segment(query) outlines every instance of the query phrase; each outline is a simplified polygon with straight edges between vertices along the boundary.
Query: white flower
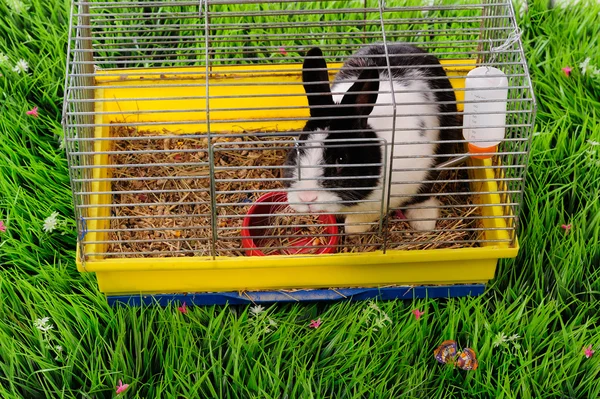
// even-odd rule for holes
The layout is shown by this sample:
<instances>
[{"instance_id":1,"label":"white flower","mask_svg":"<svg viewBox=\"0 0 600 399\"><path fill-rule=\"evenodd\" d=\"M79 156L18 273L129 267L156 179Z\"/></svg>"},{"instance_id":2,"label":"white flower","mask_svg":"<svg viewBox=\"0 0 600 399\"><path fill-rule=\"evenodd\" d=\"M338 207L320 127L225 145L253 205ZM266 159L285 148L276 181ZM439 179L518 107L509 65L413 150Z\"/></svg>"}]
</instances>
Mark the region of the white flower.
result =
<instances>
[{"instance_id":1,"label":"white flower","mask_svg":"<svg viewBox=\"0 0 600 399\"><path fill-rule=\"evenodd\" d=\"M376 318L373 324L374 326L373 330L376 331L385 327L386 323L386 322L391 324L391 320L388 316L388 315L382 312L383 313L383 317L380 317Z\"/></svg>"},{"instance_id":2,"label":"white flower","mask_svg":"<svg viewBox=\"0 0 600 399\"><path fill-rule=\"evenodd\" d=\"M501 345L507 346L505 344L512 341L512 345L517 350L521 348L520 344L516 343L518 342L513 342L521 338L518 334L512 334L511 336L507 337L504 332L499 332L495 337L492 343L494 347L497 347Z\"/></svg>"},{"instance_id":3,"label":"white flower","mask_svg":"<svg viewBox=\"0 0 600 399\"><path fill-rule=\"evenodd\" d=\"M46 232L52 232L58 226L59 222L57 218L59 215L59 213L55 211L48 217L44 220L44 224L43 229Z\"/></svg>"},{"instance_id":4,"label":"white flower","mask_svg":"<svg viewBox=\"0 0 600 399\"><path fill-rule=\"evenodd\" d=\"M268 317L266 322L266 326L264 328L264 333L268 333L272 331L277 328L278 324L274 320L269 317ZM254 306L256 307L251 308L251 313L255 314L253 315L259 315L257 314L261 313L265 310L260 305ZM258 310L258 313L254 312ZM256 308L261 308L259 309L255 309Z\"/></svg>"},{"instance_id":5,"label":"white flower","mask_svg":"<svg viewBox=\"0 0 600 399\"><path fill-rule=\"evenodd\" d=\"M8 7L12 9L15 13L20 14L25 11L29 10L29 6L25 4L20 0L5 0L6 3Z\"/></svg>"},{"instance_id":6,"label":"white flower","mask_svg":"<svg viewBox=\"0 0 600 399\"><path fill-rule=\"evenodd\" d=\"M56 357L53 359L57 360L61 360L61 354L63 350L62 346L60 345L56 345L54 348L54 349L56 353Z\"/></svg>"},{"instance_id":7,"label":"white flower","mask_svg":"<svg viewBox=\"0 0 600 399\"><path fill-rule=\"evenodd\" d=\"M257 305L250 308L250 313L252 313L252 315L257 316L265 311L265 309L264 307L260 305Z\"/></svg>"},{"instance_id":8,"label":"white flower","mask_svg":"<svg viewBox=\"0 0 600 399\"><path fill-rule=\"evenodd\" d=\"M582 75L584 75L589 72L590 74L595 75L599 75L600 73L600 69L594 66L595 65L590 65L590 61L591 61L590 57L588 57L581 63L578 65L580 66Z\"/></svg>"},{"instance_id":9,"label":"white flower","mask_svg":"<svg viewBox=\"0 0 600 399\"><path fill-rule=\"evenodd\" d=\"M37 319L34 324L37 329L41 331L46 332L54 328L54 326L53 325L49 323L49 317L43 317L45 318Z\"/></svg>"},{"instance_id":10,"label":"white flower","mask_svg":"<svg viewBox=\"0 0 600 399\"><path fill-rule=\"evenodd\" d=\"M426 16L428 15L429 11L429 10L425 8L426 7L433 7L435 4L435 0L425 0L423 6L425 7L424 8L422 11L422 14Z\"/></svg>"},{"instance_id":11,"label":"white flower","mask_svg":"<svg viewBox=\"0 0 600 399\"><path fill-rule=\"evenodd\" d=\"M392 324L392 321L386 313L380 309L376 303L370 301L367 308L362 311L366 314L368 323L373 327L373 331L377 331L382 328L386 326L386 323Z\"/></svg>"},{"instance_id":12,"label":"white flower","mask_svg":"<svg viewBox=\"0 0 600 399\"><path fill-rule=\"evenodd\" d=\"M520 3L519 12L519 17L522 19L527 11L528 11L528 5L526 1L521 4Z\"/></svg>"},{"instance_id":13,"label":"white flower","mask_svg":"<svg viewBox=\"0 0 600 399\"><path fill-rule=\"evenodd\" d=\"M4 64L4 63L8 62L9 58L4 53L0 52L0 64Z\"/></svg>"},{"instance_id":14,"label":"white flower","mask_svg":"<svg viewBox=\"0 0 600 399\"><path fill-rule=\"evenodd\" d=\"M22 73L27 73L29 67L27 62L25 60L21 59L22 60L19 60L15 66L14 65L13 71L19 74Z\"/></svg>"},{"instance_id":15,"label":"white flower","mask_svg":"<svg viewBox=\"0 0 600 399\"><path fill-rule=\"evenodd\" d=\"M503 332L499 332L494 339L493 343L492 343L494 347L498 347L499 346L507 341L507 337L506 336Z\"/></svg>"},{"instance_id":16,"label":"white flower","mask_svg":"<svg viewBox=\"0 0 600 399\"><path fill-rule=\"evenodd\" d=\"M587 71L589 67L590 57L588 57L579 65L581 69L582 74L585 74Z\"/></svg>"},{"instance_id":17,"label":"white flower","mask_svg":"<svg viewBox=\"0 0 600 399\"><path fill-rule=\"evenodd\" d=\"M600 144L600 142L591 140L587 140L588 144L590 144L592 146L599 146Z\"/></svg>"}]
</instances>

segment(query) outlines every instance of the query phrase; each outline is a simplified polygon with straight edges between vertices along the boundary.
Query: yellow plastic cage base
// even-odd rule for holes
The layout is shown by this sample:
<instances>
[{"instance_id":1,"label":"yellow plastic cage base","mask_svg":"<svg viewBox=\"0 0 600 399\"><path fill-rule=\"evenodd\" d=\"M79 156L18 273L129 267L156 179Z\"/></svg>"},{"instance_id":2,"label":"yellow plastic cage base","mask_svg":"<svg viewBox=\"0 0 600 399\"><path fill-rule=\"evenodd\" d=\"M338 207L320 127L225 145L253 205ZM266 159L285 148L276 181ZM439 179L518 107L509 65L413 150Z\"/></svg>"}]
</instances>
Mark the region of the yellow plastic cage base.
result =
<instances>
[{"instance_id":1,"label":"yellow plastic cage base","mask_svg":"<svg viewBox=\"0 0 600 399\"><path fill-rule=\"evenodd\" d=\"M491 168L473 170L472 177L482 181L472 184L471 191L481 193L473 199L475 203L498 204L481 208L482 215L494 217L482 220L485 240L497 240L505 242L485 242L474 248L421 250L394 250L359 253L321 255L249 257L191 257L106 259L90 256L83 263L78 246L77 265L79 272L96 272L100 290L108 295L148 293L215 292L311 288L405 286L485 283L494 276L498 259L516 257L519 243L509 244L507 220L494 176L490 160L473 160L472 165L487 165ZM275 65L280 72L271 72L275 66L251 66L256 72L252 74L231 72L237 69L246 71L248 67L232 66L212 68L209 81L210 132L238 132L255 129L284 131L302 128L308 114L306 99L301 83L301 65ZM164 122L164 125L139 126L139 129L166 130L172 133L194 133L207 130L204 111L194 115L195 124L177 124L189 118L188 109L207 109L204 98L184 101L175 98L190 96L190 88L179 86L186 83L202 83L205 79L203 67L128 70L110 71L97 71L95 98L104 100L95 103L96 125L118 122ZM451 60L446 70L455 89L464 87L464 77L476 64L470 60ZM89 220L85 241L96 242L107 241L108 233L95 231L109 228L107 220ZM215 111L229 108L261 108L261 110L236 111L236 118L253 120L245 123L219 122L230 117L227 111ZM90 207L89 217L110 217L110 207ZM90 195L90 204L111 204L111 196L107 194ZM86 253L104 253L108 244L85 244ZM96 180L92 185L92 192L110 191L110 182ZM94 168L93 179L110 177L109 168ZM109 126L96 126L95 137L109 137ZM94 155L94 165L108 165L108 155ZM108 151L109 141L97 141L93 144L96 151ZM154 97L162 100L139 101L125 99ZM277 117L296 119L288 121L264 122ZM459 103L464 99L464 92L459 89L456 93ZM146 87L120 88L143 82ZM282 85L256 84L273 82L275 77ZM166 113L143 113L161 108ZM200 95L206 94L206 88L200 87ZM291 107L285 112L274 108Z\"/></svg>"}]
</instances>

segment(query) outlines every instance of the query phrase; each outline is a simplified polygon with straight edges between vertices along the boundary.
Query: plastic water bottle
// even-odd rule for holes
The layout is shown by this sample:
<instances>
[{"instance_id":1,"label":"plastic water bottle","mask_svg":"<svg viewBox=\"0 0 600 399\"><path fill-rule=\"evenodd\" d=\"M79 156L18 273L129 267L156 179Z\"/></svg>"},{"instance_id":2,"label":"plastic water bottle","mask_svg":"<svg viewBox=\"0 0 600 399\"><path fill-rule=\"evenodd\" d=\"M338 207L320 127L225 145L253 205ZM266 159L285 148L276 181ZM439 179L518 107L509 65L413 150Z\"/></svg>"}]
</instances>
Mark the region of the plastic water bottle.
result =
<instances>
[{"instance_id":1,"label":"plastic water bottle","mask_svg":"<svg viewBox=\"0 0 600 399\"><path fill-rule=\"evenodd\" d=\"M480 155L478 154L496 152L498 144L504 140L505 132L508 90L508 80L505 74L499 69L487 66L474 68L467 75L465 86L464 122L463 135L468 144L469 152L473 158L484 159L493 157L493 155Z\"/></svg>"}]
</instances>

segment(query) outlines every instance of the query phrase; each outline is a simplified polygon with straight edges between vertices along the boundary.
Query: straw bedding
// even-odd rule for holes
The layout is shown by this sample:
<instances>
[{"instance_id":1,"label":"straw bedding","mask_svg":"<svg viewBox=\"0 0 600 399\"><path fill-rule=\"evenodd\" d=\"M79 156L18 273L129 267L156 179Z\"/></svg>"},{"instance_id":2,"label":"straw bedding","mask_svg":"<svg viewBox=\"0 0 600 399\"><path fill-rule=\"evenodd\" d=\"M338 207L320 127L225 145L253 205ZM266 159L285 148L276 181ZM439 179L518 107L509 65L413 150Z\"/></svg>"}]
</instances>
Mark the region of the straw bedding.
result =
<instances>
[{"instance_id":1,"label":"straw bedding","mask_svg":"<svg viewBox=\"0 0 600 399\"><path fill-rule=\"evenodd\" d=\"M189 138L183 135L177 138L156 138L160 133L124 127L112 127L112 137L124 137L113 142L111 164L115 166L111 171L113 198L112 214L107 252L113 257L141 257L210 256L212 249L210 194L210 169L208 163L208 138ZM213 137L213 142L220 143L214 153L215 190L218 238L214 243L218 256L245 256L241 243L241 227L244 216L253 202L266 192L282 189L280 174L286 151L283 144L273 144L275 140L290 140L285 138L268 137L269 143L249 133L243 137ZM389 217L387 247L403 249L457 248L476 245L479 232L468 230L479 227L476 219L468 218L478 215L478 208L472 204L467 182L453 183L435 183L435 192L464 193L468 195L440 196L440 201L446 206L441 210L442 216L437 225L438 232L417 232L411 229L407 222L393 215ZM281 247L300 236L318 237L325 229L317 225L317 216L276 216L276 228L264 234L272 236L260 243L266 253L277 253ZM339 252L362 252L380 249L385 240L374 228L371 232L358 236L341 236ZM462 180L468 177L453 170L441 173L440 180ZM324 245L325 238L311 241L316 246ZM145 139L131 139L140 137L156 137ZM288 208L281 213L290 213Z\"/></svg>"}]
</instances>

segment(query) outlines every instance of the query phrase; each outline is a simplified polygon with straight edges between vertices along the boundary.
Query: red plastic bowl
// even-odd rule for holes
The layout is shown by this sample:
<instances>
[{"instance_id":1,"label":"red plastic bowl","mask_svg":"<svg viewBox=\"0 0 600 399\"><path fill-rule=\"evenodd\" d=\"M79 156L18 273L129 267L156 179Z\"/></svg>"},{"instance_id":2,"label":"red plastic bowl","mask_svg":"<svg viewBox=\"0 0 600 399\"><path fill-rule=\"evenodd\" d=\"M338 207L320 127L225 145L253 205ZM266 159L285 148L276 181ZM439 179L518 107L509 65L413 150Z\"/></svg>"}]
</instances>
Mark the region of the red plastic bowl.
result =
<instances>
[{"instance_id":1,"label":"red plastic bowl","mask_svg":"<svg viewBox=\"0 0 600 399\"><path fill-rule=\"evenodd\" d=\"M242 224L242 244L245 249L248 256L267 256L257 247L260 247L260 238L254 238L264 236L266 229L261 229L260 226L268 226L269 222L270 216L287 207L287 194L284 192L270 192L260 197L250 208ZM327 236L328 243L318 248L313 248L312 243L315 237L307 237L303 239L295 240L293 246L289 248L274 252L273 255L281 255L313 253L320 254L336 252L339 240L338 229L335 216L330 214L321 214L319 217L319 222L325 225L324 232Z\"/></svg>"}]
</instances>

